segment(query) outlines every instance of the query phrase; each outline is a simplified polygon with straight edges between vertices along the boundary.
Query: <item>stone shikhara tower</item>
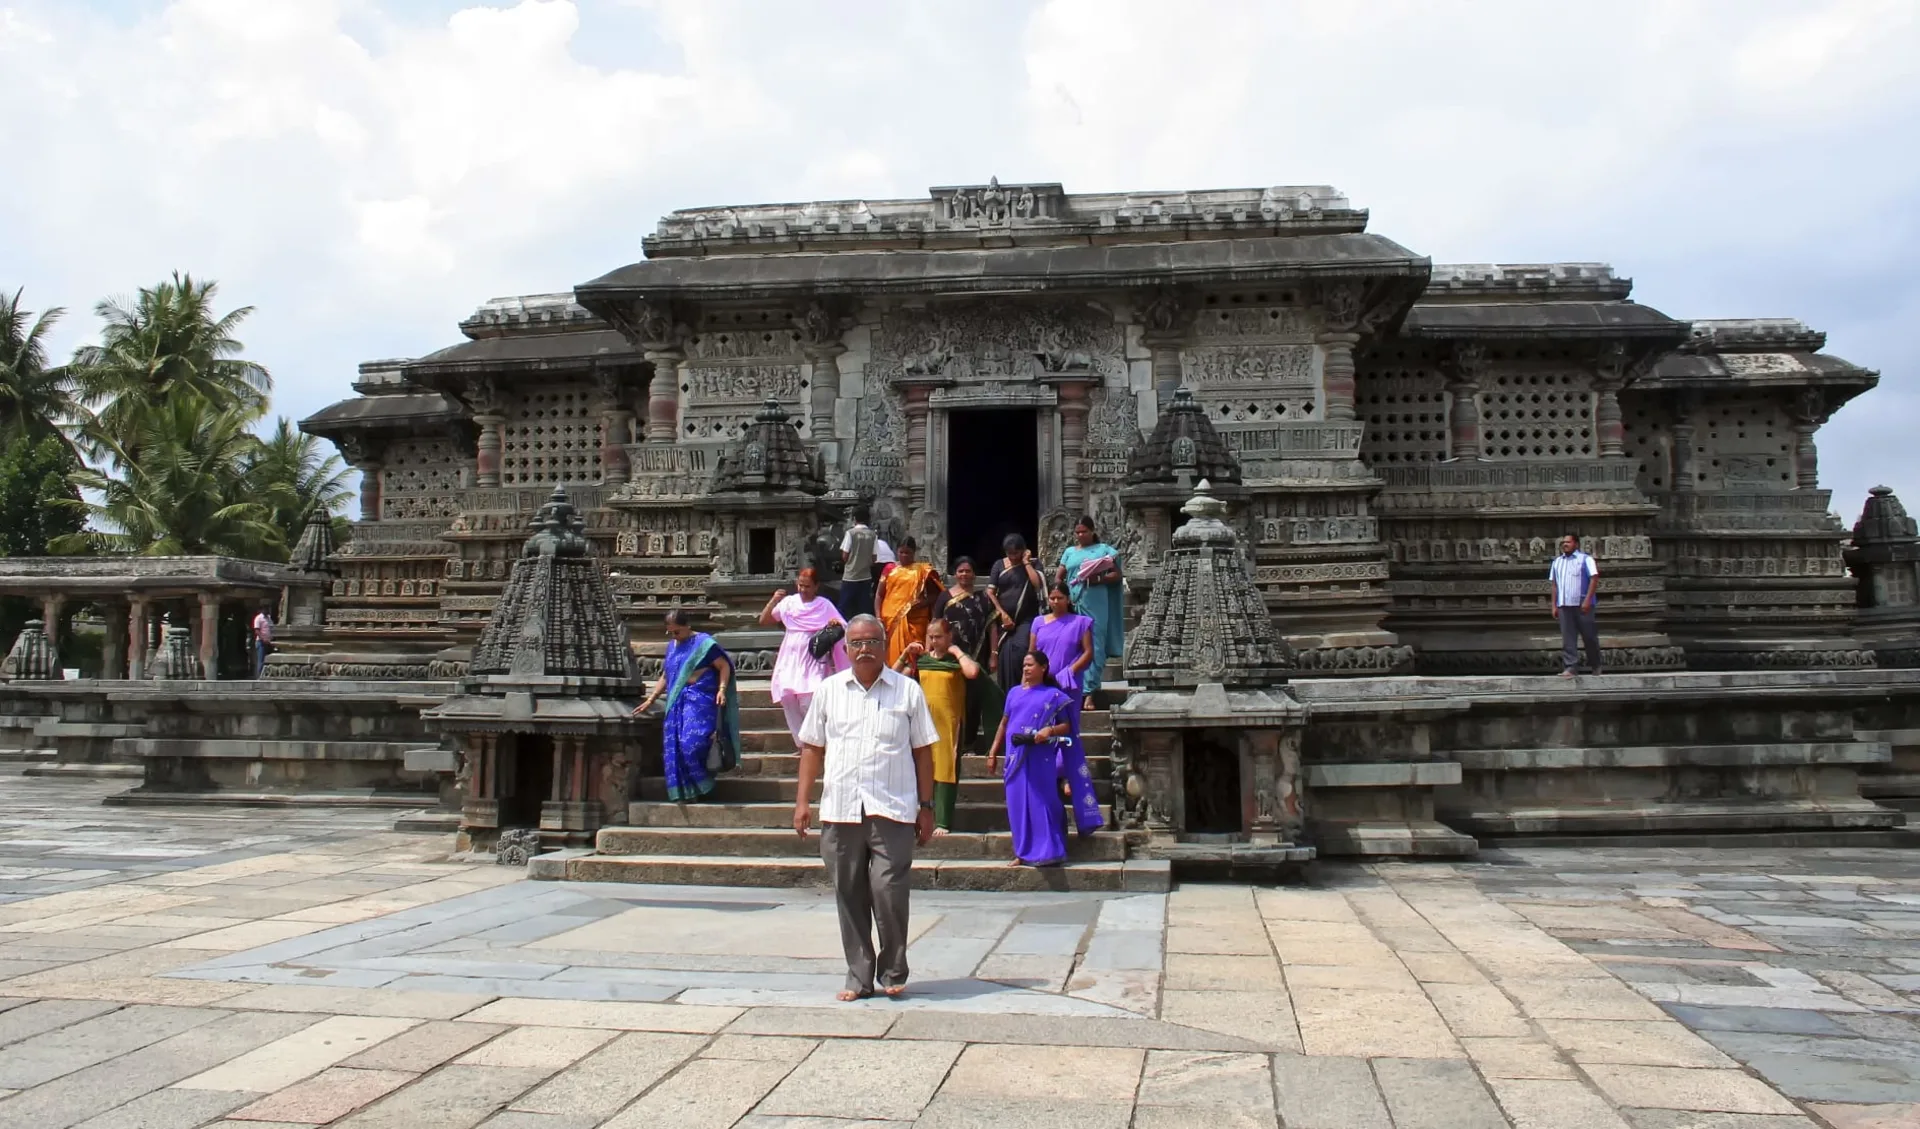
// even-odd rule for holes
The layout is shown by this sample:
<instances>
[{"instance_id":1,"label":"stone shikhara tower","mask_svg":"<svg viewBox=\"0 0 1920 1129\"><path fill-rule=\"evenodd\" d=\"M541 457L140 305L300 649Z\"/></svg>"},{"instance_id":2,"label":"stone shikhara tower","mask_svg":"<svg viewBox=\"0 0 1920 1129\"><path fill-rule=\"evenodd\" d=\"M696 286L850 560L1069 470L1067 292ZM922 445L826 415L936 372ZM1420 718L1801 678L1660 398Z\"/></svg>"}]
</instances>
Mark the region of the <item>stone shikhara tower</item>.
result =
<instances>
[{"instance_id":1,"label":"stone shikhara tower","mask_svg":"<svg viewBox=\"0 0 1920 1129\"><path fill-rule=\"evenodd\" d=\"M1298 670L1330 674L1553 672L1559 640L1544 610L1545 568L1561 533L1576 531L1602 564L1602 630L1610 670L1833 668L1899 661L1917 649L1859 640L1841 528L1817 479L1816 432L1837 408L1876 384L1877 374L1822 352L1824 337L1794 321L1685 322L1630 300L1631 283L1600 263L1444 267L1368 229L1368 214L1328 186L1071 195L1057 184L987 182L901 199L685 209L666 217L645 243L647 257L561 294L491 300L460 326L468 339L422 358L363 364L354 396L304 421L362 470L362 521L336 554L315 668L413 677L462 673L546 491L563 482L608 570L616 612L631 623L681 605L721 628L739 628L800 563L835 564L836 521L856 501L936 553L991 559L1008 531L1054 551L1083 512L1127 555L1132 615L1145 606L1187 486L1210 477L1249 559L1252 579ZM776 426L802 447L786 470L750 470L754 429ZM1158 447L1145 440L1173 415L1179 424ZM766 658L746 644L735 655L751 671Z\"/></svg>"}]
</instances>

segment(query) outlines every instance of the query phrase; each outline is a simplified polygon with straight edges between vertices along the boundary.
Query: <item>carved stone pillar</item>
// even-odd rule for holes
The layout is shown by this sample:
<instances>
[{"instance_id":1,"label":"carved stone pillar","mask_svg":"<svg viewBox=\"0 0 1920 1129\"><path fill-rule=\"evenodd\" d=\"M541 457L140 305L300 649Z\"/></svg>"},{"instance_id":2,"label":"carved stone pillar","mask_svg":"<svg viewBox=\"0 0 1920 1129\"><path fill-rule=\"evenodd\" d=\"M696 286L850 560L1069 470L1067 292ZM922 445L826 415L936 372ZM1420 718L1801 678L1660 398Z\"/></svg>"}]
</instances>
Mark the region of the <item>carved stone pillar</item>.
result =
<instances>
[{"instance_id":1,"label":"carved stone pillar","mask_svg":"<svg viewBox=\"0 0 1920 1129\"><path fill-rule=\"evenodd\" d=\"M202 593L199 598L199 657L204 679L213 680L218 677L218 641L221 604L218 596L213 593Z\"/></svg>"},{"instance_id":2,"label":"carved stone pillar","mask_svg":"<svg viewBox=\"0 0 1920 1129\"><path fill-rule=\"evenodd\" d=\"M1357 332L1324 332L1315 339L1323 351L1323 419L1333 422L1350 422L1355 419L1356 369L1353 351L1361 336Z\"/></svg>"},{"instance_id":3,"label":"carved stone pillar","mask_svg":"<svg viewBox=\"0 0 1920 1129\"><path fill-rule=\"evenodd\" d=\"M360 518L367 523L380 521L383 495L382 463L379 459L367 457L355 464L362 474L359 494Z\"/></svg>"},{"instance_id":4,"label":"carved stone pillar","mask_svg":"<svg viewBox=\"0 0 1920 1129\"><path fill-rule=\"evenodd\" d=\"M1806 388L1801 390L1789 407L1789 413L1794 420L1796 439L1794 454L1796 490L1812 490L1818 488L1818 454L1814 436L1828 416L1824 395L1817 388Z\"/></svg>"},{"instance_id":5,"label":"carved stone pillar","mask_svg":"<svg viewBox=\"0 0 1920 1129\"><path fill-rule=\"evenodd\" d=\"M621 397L621 388L617 377L613 373L602 372L595 375L597 402L601 429L599 450L602 482L611 485L625 484L630 478L630 462L625 445L629 438L632 412L625 407Z\"/></svg>"},{"instance_id":6,"label":"carved stone pillar","mask_svg":"<svg viewBox=\"0 0 1920 1129\"><path fill-rule=\"evenodd\" d=\"M793 321L803 341L803 350L810 363L809 437L818 444L834 440L834 420L835 402L839 396L840 378L837 359L846 349L840 338L849 322L846 308L838 302L815 300L808 303Z\"/></svg>"},{"instance_id":7,"label":"carved stone pillar","mask_svg":"<svg viewBox=\"0 0 1920 1129\"><path fill-rule=\"evenodd\" d=\"M1693 422L1685 417L1676 417L1670 431L1674 445L1674 456L1672 460L1672 488L1679 493L1692 493L1697 483L1693 469Z\"/></svg>"},{"instance_id":8,"label":"carved stone pillar","mask_svg":"<svg viewBox=\"0 0 1920 1129\"><path fill-rule=\"evenodd\" d=\"M114 629L113 624L114 615L110 605L105 615L107 628L103 633L103 659L100 677L106 679L120 679L125 676L128 636Z\"/></svg>"},{"instance_id":9,"label":"carved stone pillar","mask_svg":"<svg viewBox=\"0 0 1920 1129\"><path fill-rule=\"evenodd\" d=\"M1091 408L1090 391L1093 377L1076 376L1050 379L1058 391L1062 458L1061 476L1063 506L1072 513L1081 513L1086 509L1087 495L1083 459L1088 417Z\"/></svg>"},{"instance_id":10,"label":"carved stone pillar","mask_svg":"<svg viewBox=\"0 0 1920 1129\"><path fill-rule=\"evenodd\" d=\"M647 415L645 438L648 442L672 444L675 440L677 432L677 413L680 376L679 367L685 357L676 347L646 350L645 357L653 365L653 374L648 386Z\"/></svg>"},{"instance_id":11,"label":"carved stone pillar","mask_svg":"<svg viewBox=\"0 0 1920 1129\"><path fill-rule=\"evenodd\" d=\"M845 347L837 342L807 347L806 353L811 366L810 408L809 412L810 438L816 442L826 442L834 439L834 410L840 387L840 373L837 361L838 356L845 352Z\"/></svg>"},{"instance_id":12,"label":"carved stone pillar","mask_svg":"<svg viewBox=\"0 0 1920 1129\"><path fill-rule=\"evenodd\" d=\"M1193 316L1192 303L1179 291L1163 290L1141 308L1141 319L1143 327L1142 342L1150 351L1155 396L1157 408L1165 408L1183 381L1181 354Z\"/></svg>"},{"instance_id":13,"label":"carved stone pillar","mask_svg":"<svg viewBox=\"0 0 1920 1129\"><path fill-rule=\"evenodd\" d=\"M1603 376L1597 381L1596 432L1598 443L1598 454L1603 458L1621 458L1625 457L1624 444L1624 422L1618 395L1623 383L1617 378Z\"/></svg>"},{"instance_id":14,"label":"carved stone pillar","mask_svg":"<svg viewBox=\"0 0 1920 1129\"><path fill-rule=\"evenodd\" d=\"M132 680L144 680L147 676L147 667L150 606L145 599L136 598L130 601L127 629L128 657L128 678Z\"/></svg>"},{"instance_id":15,"label":"carved stone pillar","mask_svg":"<svg viewBox=\"0 0 1920 1129\"><path fill-rule=\"evenodd\" d=\"M45 634L49 644L57 654L61 639L61 616L66 598L62 595L44 595L42 599L42 616Z\"/></svg>"},{"instance_id":16,"label":"carved stone pillar","mask_svg":"<svg viewBox=\"0 0 1920 1129\"><path fill-rule=\"evenodd\" d=\"M475 468L475 485L481 488L501 486L504 416L493 413L475 414L474 421L480 431L476 441Z\"/></svg>"},{"instance_id":17,"label":"carved stone pillar","mask_svg":"<svg viewBox=\"0 0 1920 1129\"><path fill-rule=\"evenodd\" d=\"M1461 345L1454 348L1447 371L1447 391L1449 395L1450 458L1457 460L1477 460L1483 457L1481 421L1477 399L1480 378L1486 366L1485 349L1476 345Z\"/></svg>"},{"instance_id":18,"label":"carved stone pillar","mask_svg":"<svg viewBox=\"0 0 1920 1129\"><path fill-rule=\"evenodd\" d=\"M933 388L933 384L903 380L896 385L902 390L907 423L906 435L907 447L907 473L910 511L917 511L926 506L928 454L927 450L929 399Z\"/></svg>"}]
</instances>

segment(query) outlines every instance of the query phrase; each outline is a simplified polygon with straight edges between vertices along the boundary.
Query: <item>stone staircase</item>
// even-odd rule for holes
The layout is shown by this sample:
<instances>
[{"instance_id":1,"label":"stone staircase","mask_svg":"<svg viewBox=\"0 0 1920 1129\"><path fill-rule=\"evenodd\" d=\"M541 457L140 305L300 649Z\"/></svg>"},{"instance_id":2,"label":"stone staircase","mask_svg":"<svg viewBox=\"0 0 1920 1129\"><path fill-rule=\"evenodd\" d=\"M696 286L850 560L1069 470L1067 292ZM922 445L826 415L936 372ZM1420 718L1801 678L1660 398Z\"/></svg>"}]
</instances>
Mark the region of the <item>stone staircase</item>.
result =
<instances>
[{"instance_id":1,"label":"stone staircase","mask_svg":"<svg viewBox=\"0 0 1920 1129\"><path fill-rule=\"evenodd\" d=\"M537 859L534 875L573 880L786 887L826 885L816 833L803 841L790 826L799 762L780 709L771 703L765 683L746 682L741 689L742 763L720 779L708 801L691 805L667 802L661 778L643 779L625 825L601 829L594 853ZM1106 830L1084 839L1069 833L1069 862L1052 868L1010 867L1012 853L1001 782L987 775L984 756L964 756L954 831L915 851L914 885L921 889L1154 891L1167 889L1171 874L1167 862L1130 857L1127 836ZM1082 724L1090 768L1103 806L1111 802L1110 764L1111 734L1105 709L1086 713Z\"/></svg>"}]
</instances>

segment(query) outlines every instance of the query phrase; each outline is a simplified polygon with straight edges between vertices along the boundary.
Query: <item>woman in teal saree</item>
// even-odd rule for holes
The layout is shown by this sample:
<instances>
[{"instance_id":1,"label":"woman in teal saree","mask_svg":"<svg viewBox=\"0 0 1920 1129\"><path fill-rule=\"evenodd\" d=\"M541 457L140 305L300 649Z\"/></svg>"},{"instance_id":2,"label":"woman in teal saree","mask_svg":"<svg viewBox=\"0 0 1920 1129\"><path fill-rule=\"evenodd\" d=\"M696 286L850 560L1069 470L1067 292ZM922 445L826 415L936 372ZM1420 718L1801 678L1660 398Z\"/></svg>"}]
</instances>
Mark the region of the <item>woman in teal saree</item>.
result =
<instances>
[{"instance_id":1,"label":"woman in teal saree","mask_svg":"<svg viewBox=\"0 0 1920 1129\"><path fill-rule=\"evenodd\" d=\"M1075 523L1074 544L1062 554L1056 576L1057 581L1068 585L1074 611L1093 620L1094 658L1083 674L1080 687L1085 708L1093 708L1093 698L1100 686L1107 659L1124 654L1123 588L1119 554L1115 548L1099 541L1096 527L1091 517L1083 516Z\"/></svg>"},{"instance_id":2,"label":"woman in teal saree","mask_svg":"<svg viewBox=\"0 0 1920 1129\"><path fill-rule=\"evenodd\" d=\"M664 696L667 708L663 719L663 762L668 798L676 802L698 801L714 789L715 775L738 765L740 744L737 695L733 693L733 672L728 655L710 635L692 631L688 613L675 608L665 615L670 643L661 677L634 713L638 715Z\"/></svg>"}]
</instances>

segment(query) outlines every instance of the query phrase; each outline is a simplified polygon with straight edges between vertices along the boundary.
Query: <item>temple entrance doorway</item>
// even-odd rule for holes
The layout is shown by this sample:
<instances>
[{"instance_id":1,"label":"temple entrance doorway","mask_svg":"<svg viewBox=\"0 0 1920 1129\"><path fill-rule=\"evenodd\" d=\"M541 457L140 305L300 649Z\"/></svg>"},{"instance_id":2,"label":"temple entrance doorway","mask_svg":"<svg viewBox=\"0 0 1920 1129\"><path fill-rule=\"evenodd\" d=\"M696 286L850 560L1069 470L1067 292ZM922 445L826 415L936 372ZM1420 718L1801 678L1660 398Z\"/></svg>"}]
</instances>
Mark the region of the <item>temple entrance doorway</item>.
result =
<instances>
[{"instance_id":1,"label":"temple entrance doorway","mask_svg":"<svg viewBox=\"0 0 1920 1129\"><path fill-rule=\"evenodd\" d=\"M949 414L947 451L948 540L951 557L971 556L983 583L1001 554L1002 541L1010 532L1022 534L1030 548L1036 547L1039 509L1039 466L1036 411L1029 409L993 409L956 409ZM950 573L951 561L935 562L944 574Z\"/></svg>"},{"instance_id":2,"label":"temple entrance doorway","mask_svg":"<svg viewBox=\"0 0 1920 1129\"><path fill-rule=\"evenodd\" d=\"M521 733L512 736L511 766L503 765L498 794L499 802L498 827L503 828L537 828L540 823L542 801L548 800L552 787L553 740L550 736Z\"/></svg>"}]
</instances>

